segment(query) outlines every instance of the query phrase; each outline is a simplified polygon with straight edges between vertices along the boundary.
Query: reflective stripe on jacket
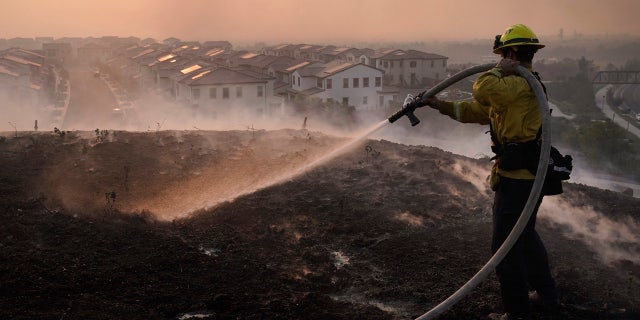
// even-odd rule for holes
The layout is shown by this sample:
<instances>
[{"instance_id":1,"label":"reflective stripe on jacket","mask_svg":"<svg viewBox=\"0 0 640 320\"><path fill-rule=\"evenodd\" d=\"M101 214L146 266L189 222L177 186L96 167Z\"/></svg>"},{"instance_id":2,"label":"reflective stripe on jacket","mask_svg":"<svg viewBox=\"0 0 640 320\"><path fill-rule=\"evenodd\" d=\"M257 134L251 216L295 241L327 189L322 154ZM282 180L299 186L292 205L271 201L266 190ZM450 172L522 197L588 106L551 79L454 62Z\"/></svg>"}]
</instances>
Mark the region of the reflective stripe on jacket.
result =
<instances>
[{"instance_id":1,"label":"reflective stripe on jacket","mask_svg":"<svg viewBox=\"0 0 640 320\"><path fill-rule=\"evenodd\" d=\"M463 123L491 124L496 138L500 144L515 142L524 142L534 140L541 125L541 117L536 96L525 78L515 75L503 76L501 68L493 68L480 76L473 85L473 101L465 101L445 102L439 110L443 114ZM492 181L496 173L505 177L517 179L532 179L536 177L525 169L509 171L498 169L496 162L492 171Z\"/></svg>"}]
</instances>

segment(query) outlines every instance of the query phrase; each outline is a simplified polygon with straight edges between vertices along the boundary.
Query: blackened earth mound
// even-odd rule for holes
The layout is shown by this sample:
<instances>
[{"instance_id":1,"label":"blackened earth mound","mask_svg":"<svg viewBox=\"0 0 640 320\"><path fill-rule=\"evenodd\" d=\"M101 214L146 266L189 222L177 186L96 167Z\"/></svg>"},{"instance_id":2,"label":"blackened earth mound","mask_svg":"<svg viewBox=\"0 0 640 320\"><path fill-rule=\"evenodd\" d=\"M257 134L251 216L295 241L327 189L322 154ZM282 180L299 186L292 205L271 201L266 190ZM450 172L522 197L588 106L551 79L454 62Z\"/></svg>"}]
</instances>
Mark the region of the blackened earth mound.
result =
<instances>
[{"instance_id":1,"label":"blackened earth mound","mask_svg":"<svg viewBox=\"0 0 640 320\"><path fill-rule=\"evenodd\" d=\"M0 256L0 318L5 319L399 319L415 318L449 296L479 270L490 256L491 214L491 191L486 188L487 159L470 159L427 146L408 146L382 141L364 141L343 154L307 169L299 169L346 141L318 133L293 130L247 132L198 132L26 133L0 136ZM623 257L605 260L585 240L588 235L575 236L569 227L548 217L541 211L537 227L547 246L560 293L562 308L556 315L535 310L536 319L640 319L640 265ZM604 218L637 227L639 200L626 195L568 183L561 199L577 212L584 208L602 213ZM485 319L488 313L502 310L497 283L493 275L439 319ZM638 242L620 242L616 249L639 254Z\"/></svg>"}]
</instances>

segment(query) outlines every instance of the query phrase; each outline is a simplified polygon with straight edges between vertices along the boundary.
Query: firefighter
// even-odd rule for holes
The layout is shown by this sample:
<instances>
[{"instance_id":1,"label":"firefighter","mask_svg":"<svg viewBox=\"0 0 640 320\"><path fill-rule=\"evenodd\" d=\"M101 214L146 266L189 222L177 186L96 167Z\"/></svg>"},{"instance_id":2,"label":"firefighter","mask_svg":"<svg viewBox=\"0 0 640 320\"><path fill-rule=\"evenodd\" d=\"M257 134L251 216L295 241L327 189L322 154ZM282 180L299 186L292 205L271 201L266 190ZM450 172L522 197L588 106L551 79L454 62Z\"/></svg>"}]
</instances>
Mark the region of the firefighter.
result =
<instances>
[{"instance_id":1,"label":"firefighter","mask_svg":"<svg viewBox=\"0 0 640 320\"><path fill-rule=\"evenodd\" d=\"M536 96L525 78L515 75L514 71L519 64L532 72L532 61L537 50L545 47L531 29L521 23L508 27L505 32L495 38L493 52L500 55L501 59L495 67L480 76L473 85L473 101L445 101L434 97L425 99L426 104L443 114L463 123L475 123L490 125L493 145L492 150L497 153L490 177L490 185L494 193L492 251L495 253L505 240L516 223L525 206L533 185L535 175L528 170L532 161L537 164L538 159L532 159L526 149L536 144L542 121ZM552 276L545 247L535 228L537 212L543 197L541 194L525 229L516 243L496 269L505 313L501 314L491 313L488 318L501 320L518 319L530 319L531 307L530 297L550 308L555 309L558 303L555 281ZM517 146L508 157L504 151L506 145Z\"/></svg>"}]
</instances>

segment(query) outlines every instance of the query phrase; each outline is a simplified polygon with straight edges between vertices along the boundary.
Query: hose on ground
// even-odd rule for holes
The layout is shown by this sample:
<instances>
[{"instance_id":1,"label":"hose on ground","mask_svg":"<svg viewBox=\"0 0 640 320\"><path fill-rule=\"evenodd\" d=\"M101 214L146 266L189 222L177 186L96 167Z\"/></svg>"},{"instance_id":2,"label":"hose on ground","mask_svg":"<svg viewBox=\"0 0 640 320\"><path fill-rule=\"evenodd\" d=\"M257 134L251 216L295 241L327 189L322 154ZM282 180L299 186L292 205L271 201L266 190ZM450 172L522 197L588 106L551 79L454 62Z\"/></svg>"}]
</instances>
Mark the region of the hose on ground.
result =
<instances>
[{"instance_id":1,"label":"hose on ground","mask_svg":"<svg viewBox=\"0 0 640 320\"><path fill-rule=\"evenodd\" d=\"M485 279L496 267L503 259L515 243L526 226L534 210L541 193L545 178L549 161L549 156L551 147L550 114L548 105L544 91L538 80L524 67L518 66L516 70L517 74L525 78L536 95L542 118L542 123L541 136L542 140L541 153L533 186L522 213L516 224L507 238L502 245L480 270L469 280L452 295L415 320L422 320L433 319L451 307L465 296ZM494 66L494 64L486 64L469 68L460 72L438 84L424 94L427 96L433 96L445 88L462 79L470 75L488 70Z\"/></svg>"}]
</instances>

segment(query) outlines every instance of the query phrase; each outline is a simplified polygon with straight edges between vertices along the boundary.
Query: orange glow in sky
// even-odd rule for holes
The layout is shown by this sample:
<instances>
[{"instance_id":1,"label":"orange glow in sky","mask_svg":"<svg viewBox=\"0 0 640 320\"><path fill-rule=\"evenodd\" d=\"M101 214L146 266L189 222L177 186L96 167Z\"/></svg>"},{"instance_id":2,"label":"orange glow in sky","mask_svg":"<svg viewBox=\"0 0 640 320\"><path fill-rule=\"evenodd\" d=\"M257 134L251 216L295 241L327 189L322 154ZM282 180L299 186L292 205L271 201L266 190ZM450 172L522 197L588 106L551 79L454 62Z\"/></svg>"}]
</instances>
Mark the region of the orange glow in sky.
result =
<instances>
[{"instance_id":1,"label":"orange glow in sky","mask_svg":"<svg viewBox=\"0 0 640 320\"><path fill-rule=\"evenodd\" d=\"M640 11L640 1L634 0L525 0L485 0L481 1L449 0L253 0L118 0L105 1L85 0L3 0L0 12L0 38L51 36L55 38L68 37L133 36L143 38L149 37L159 40L174 36L183 40L227 40L233 42L264 42L339 43L345 41L405 41L491 39L510 25L517 23L528 24L541 38L545 35L558 35L561 28L567 36L575 32L588 35L623 34L640 35L640 20L636 17Z\"/></svg>"}]
</instances>

